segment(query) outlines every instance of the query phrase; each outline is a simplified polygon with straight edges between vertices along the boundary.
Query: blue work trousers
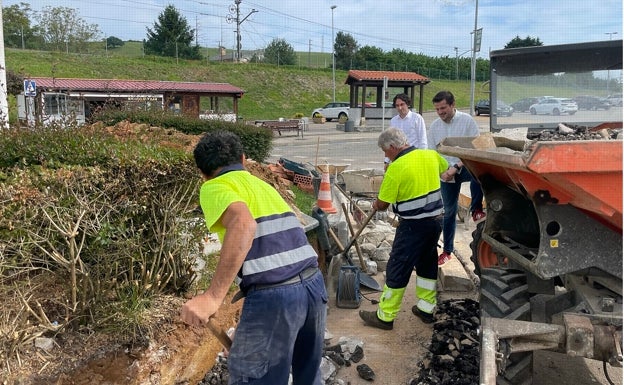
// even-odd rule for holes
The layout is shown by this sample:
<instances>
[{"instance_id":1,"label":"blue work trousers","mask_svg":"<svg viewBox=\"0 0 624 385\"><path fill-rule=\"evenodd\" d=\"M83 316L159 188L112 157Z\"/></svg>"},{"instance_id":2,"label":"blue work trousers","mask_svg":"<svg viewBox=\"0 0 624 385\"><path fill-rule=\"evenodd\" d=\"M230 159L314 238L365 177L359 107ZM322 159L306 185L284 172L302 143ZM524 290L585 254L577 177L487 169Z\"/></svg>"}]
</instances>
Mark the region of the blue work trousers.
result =
<instances>
[{"instance_id":1,"label":"blue work trousers","mask_svg":"<svg viewBox=\"0 0 624 385\"><path fill-rule=\"evenodd\" d=\"M456 217L458 209L458 201L462 183L469 182L471 195L470 214L478 209L483 211L483 193L479 183L470 173L466 168L462 168L460 172L455 175L454 183L441 181L441 191L444 207L443 230L443 250L448 253L454 252L454 241L456 229Z\"/></svg>"},{"instance_id":2,"label":"blue work trousers","mask_svg":"<svg viewBox=\"0 0 624 385\"><path fill-rule=\"evenodd\" d=\"M247 292L240 320L234 335L232 347L228 357L229 384L277 385L288 384L289 375L292 370L293 385L322 385L320 367L323 350L328 296L325 288L323 276L319 271L307 279L291 284L267 288L251 289Z\"/></svg>"}]
</instances>

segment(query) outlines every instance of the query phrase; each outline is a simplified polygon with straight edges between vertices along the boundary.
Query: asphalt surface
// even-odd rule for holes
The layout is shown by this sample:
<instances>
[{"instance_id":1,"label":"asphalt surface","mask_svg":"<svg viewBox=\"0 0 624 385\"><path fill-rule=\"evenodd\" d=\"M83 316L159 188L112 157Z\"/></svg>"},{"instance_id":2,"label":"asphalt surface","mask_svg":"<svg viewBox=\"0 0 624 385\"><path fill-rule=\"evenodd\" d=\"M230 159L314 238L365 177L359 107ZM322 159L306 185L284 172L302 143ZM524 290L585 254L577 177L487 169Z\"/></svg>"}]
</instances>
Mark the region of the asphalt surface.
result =
<instances>
[{"instance_id":1,"label":"asphalt surface","mask_svg":"<svg viewBox=\"0 0 624 385\"><path fill-rule=\"evenodd\" d=\"M352 170L372 168L377 169L383 169L383 152L377 147L377 139L382 130L382 122L369 119L364 127L356 127L352 132L345 132L338 123L334 121L320 124L309 123L307 130L299 134L292 132L285 132L279 137L276 133L273 145L273 150L266 162L275 163L282 157L299 163L315 165L329 164L338 165L348 165L347 169ZM482 132L489 131L489 116L474 116ZM428 128L437 116L436 112L426 112L422 114ZM389 128L389 122L385 122L384 128Z\"/></svg>"}]
</instances>

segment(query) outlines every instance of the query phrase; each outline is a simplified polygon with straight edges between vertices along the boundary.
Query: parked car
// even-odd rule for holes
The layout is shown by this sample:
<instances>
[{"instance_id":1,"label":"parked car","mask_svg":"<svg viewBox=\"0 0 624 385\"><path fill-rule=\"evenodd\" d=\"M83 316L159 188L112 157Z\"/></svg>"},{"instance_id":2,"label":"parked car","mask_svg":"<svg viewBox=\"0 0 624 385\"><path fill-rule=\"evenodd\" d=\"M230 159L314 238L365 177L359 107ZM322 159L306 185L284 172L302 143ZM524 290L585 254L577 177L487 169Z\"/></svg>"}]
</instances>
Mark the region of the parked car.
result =
<instances>
[{"instance_id":1,"label":"parked car","mask_svg":"<svg viewBox=\"0 0 624 385\"><path fill-rule=\"evenodd\" d=\"M579 110L583 109L590 110L596 110L600 109L607 110L612 106L605 98L600 98L595 96L583 95L579 95L574 98L574 100L577 104Z\"/></svg>"},{"instance_id":2,"label":"parked car","mask_svg":"<svg viewBox=\"0 0 624 385\"><path fill-rule=\"evenodd\" d=\"M539 102L539 98L537 97L528 97L519 100L511 104L511 107L515 110L513 111L522 112L528 112L531 105L535 104Z\"/></svg>"},{"instance_id":3,"label":"parked car","mask_svg":"<svg viewBox=\"0 0 624 385\"><path fill-rule=\"evenodd\" d=\"M474 110L475 110L475 114L478 116L482 114L490 114L490 104L489 100L479 100L476 104Z\"/></svg>"},{"instance_id":4,"label":"parked car","mask_svg":"<svg viewBox=\"0 0 624 385\"><path fill-rule=\"evenodd\" d=\"M623 104L622 99L622 94L612 94L614 95L609 95L607 98L611 106L620 106L620 108Z\"/></svg>"},{"instance_id":5,"label":"parked car","mask_svg":"<svg viewBox=\"0 0 624 385\"><path fill-rule=\"evenodd\" d=\"M487 114L491 114L490 101L488 100L479 100L475 106L475 111L476 115ZM514 110L512 107L501 101L497 101L496 112L498 116L512 116Z\"/></svg>"},{"instance_id":6,"label":"parked car","mask_svg":"<svg viewBox=\"0 0 624 385\"><path fill-rule=\"evenodd\" d=\"M502 101L497 101L496 108L496 112L498 116L512 116L515 109L511 106Z\"/></svg>"},{"instance_id":7,"label":"parked car","mask_svg":"<svg viewBox=\"0 0 624 385\"><path fill-rule=\"evenodd\" d=\"M348 119L349 106L349 102L332 102L325 105L324 107L315 109L312 112L312 117L317 117L321 116L325 117L327 121L331 121L333 119L339 119L343 116Z\"/></svg>"},{"instance_id":8,"label":"parked car","mask_svg":"<svg viewBox=\"0 0 624 385\"><path fill-rule=\"evenodd\" d=\"M530 106L529 111L532 115L541 114L559 115L563 113L566 113L570 115L574 115L578 111L578 107L576 103L573 99L567 98L546 98L537 103Z\"/></svg>"}]
</instances>

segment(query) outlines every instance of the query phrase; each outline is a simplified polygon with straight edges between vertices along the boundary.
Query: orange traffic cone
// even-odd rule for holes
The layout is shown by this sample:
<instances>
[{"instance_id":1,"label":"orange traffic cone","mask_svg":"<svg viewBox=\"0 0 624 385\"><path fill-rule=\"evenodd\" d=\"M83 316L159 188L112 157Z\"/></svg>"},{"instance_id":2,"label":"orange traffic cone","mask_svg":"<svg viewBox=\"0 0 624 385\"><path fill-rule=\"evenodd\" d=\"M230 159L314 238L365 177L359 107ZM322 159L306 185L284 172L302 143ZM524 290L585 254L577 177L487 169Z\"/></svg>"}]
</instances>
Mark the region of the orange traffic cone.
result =
<instances>
[{"instance_id":1,"label":"orange traffic cone","mask_svg":"<svg viewBox=\"0 0 624 385\"><path fill-rule=\"evenodd\" d=\"M329 214L333 214L337 212L336 208L333 207L330 182L330 177L328 172L322 172L320 187L318 193L317 206L325 212Z\"/></svg>"}]
</instances>

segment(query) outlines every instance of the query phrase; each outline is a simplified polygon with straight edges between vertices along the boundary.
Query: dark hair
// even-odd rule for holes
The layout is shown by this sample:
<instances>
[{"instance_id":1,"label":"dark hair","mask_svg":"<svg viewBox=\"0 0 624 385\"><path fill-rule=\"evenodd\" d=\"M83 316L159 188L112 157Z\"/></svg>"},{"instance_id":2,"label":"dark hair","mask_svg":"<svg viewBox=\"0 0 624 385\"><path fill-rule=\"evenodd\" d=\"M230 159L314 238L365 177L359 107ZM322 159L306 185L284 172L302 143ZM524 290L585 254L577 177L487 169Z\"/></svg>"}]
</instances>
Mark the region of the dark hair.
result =
<instances>
[{"instance_id":1,"label":"dark hair","mask_svg":"<svg viewBox=\"0 0 624 385\"><path fill-rule=\"evenodd\" d=\"M195 161L198 168L207 176L211 176L218 168L242 162L240 161L243 154L243 147L239 137L234 133L226 131L216 131L207 133L200 139L193 152Z\"/></svg>"},{"instance_id":2,"label":"dark hair","mask_svg":"<svg viewBox=\"0 0 624 385\"><path fill-rule=\"evenodd\" d=\"M412 103L411 99L407 94L403 93L399 94L397 94L393 99L393 107L396 107L396 100L399 99L403 101L407 104L407 106L411 108L412 107Z\"/></svg>"},{"instance_id":3,"label":"dark hair","mask_svg":"<svg viewBox=\"0 0 624 385\"><path fill-rule=\"evenodd\" d=\"M451 105L455 103L455 99L453 94L449 91L440 91L432 99L433 103L438 103L444 100L448 103L446 104Z\"/></svg>"}]
</instances>

